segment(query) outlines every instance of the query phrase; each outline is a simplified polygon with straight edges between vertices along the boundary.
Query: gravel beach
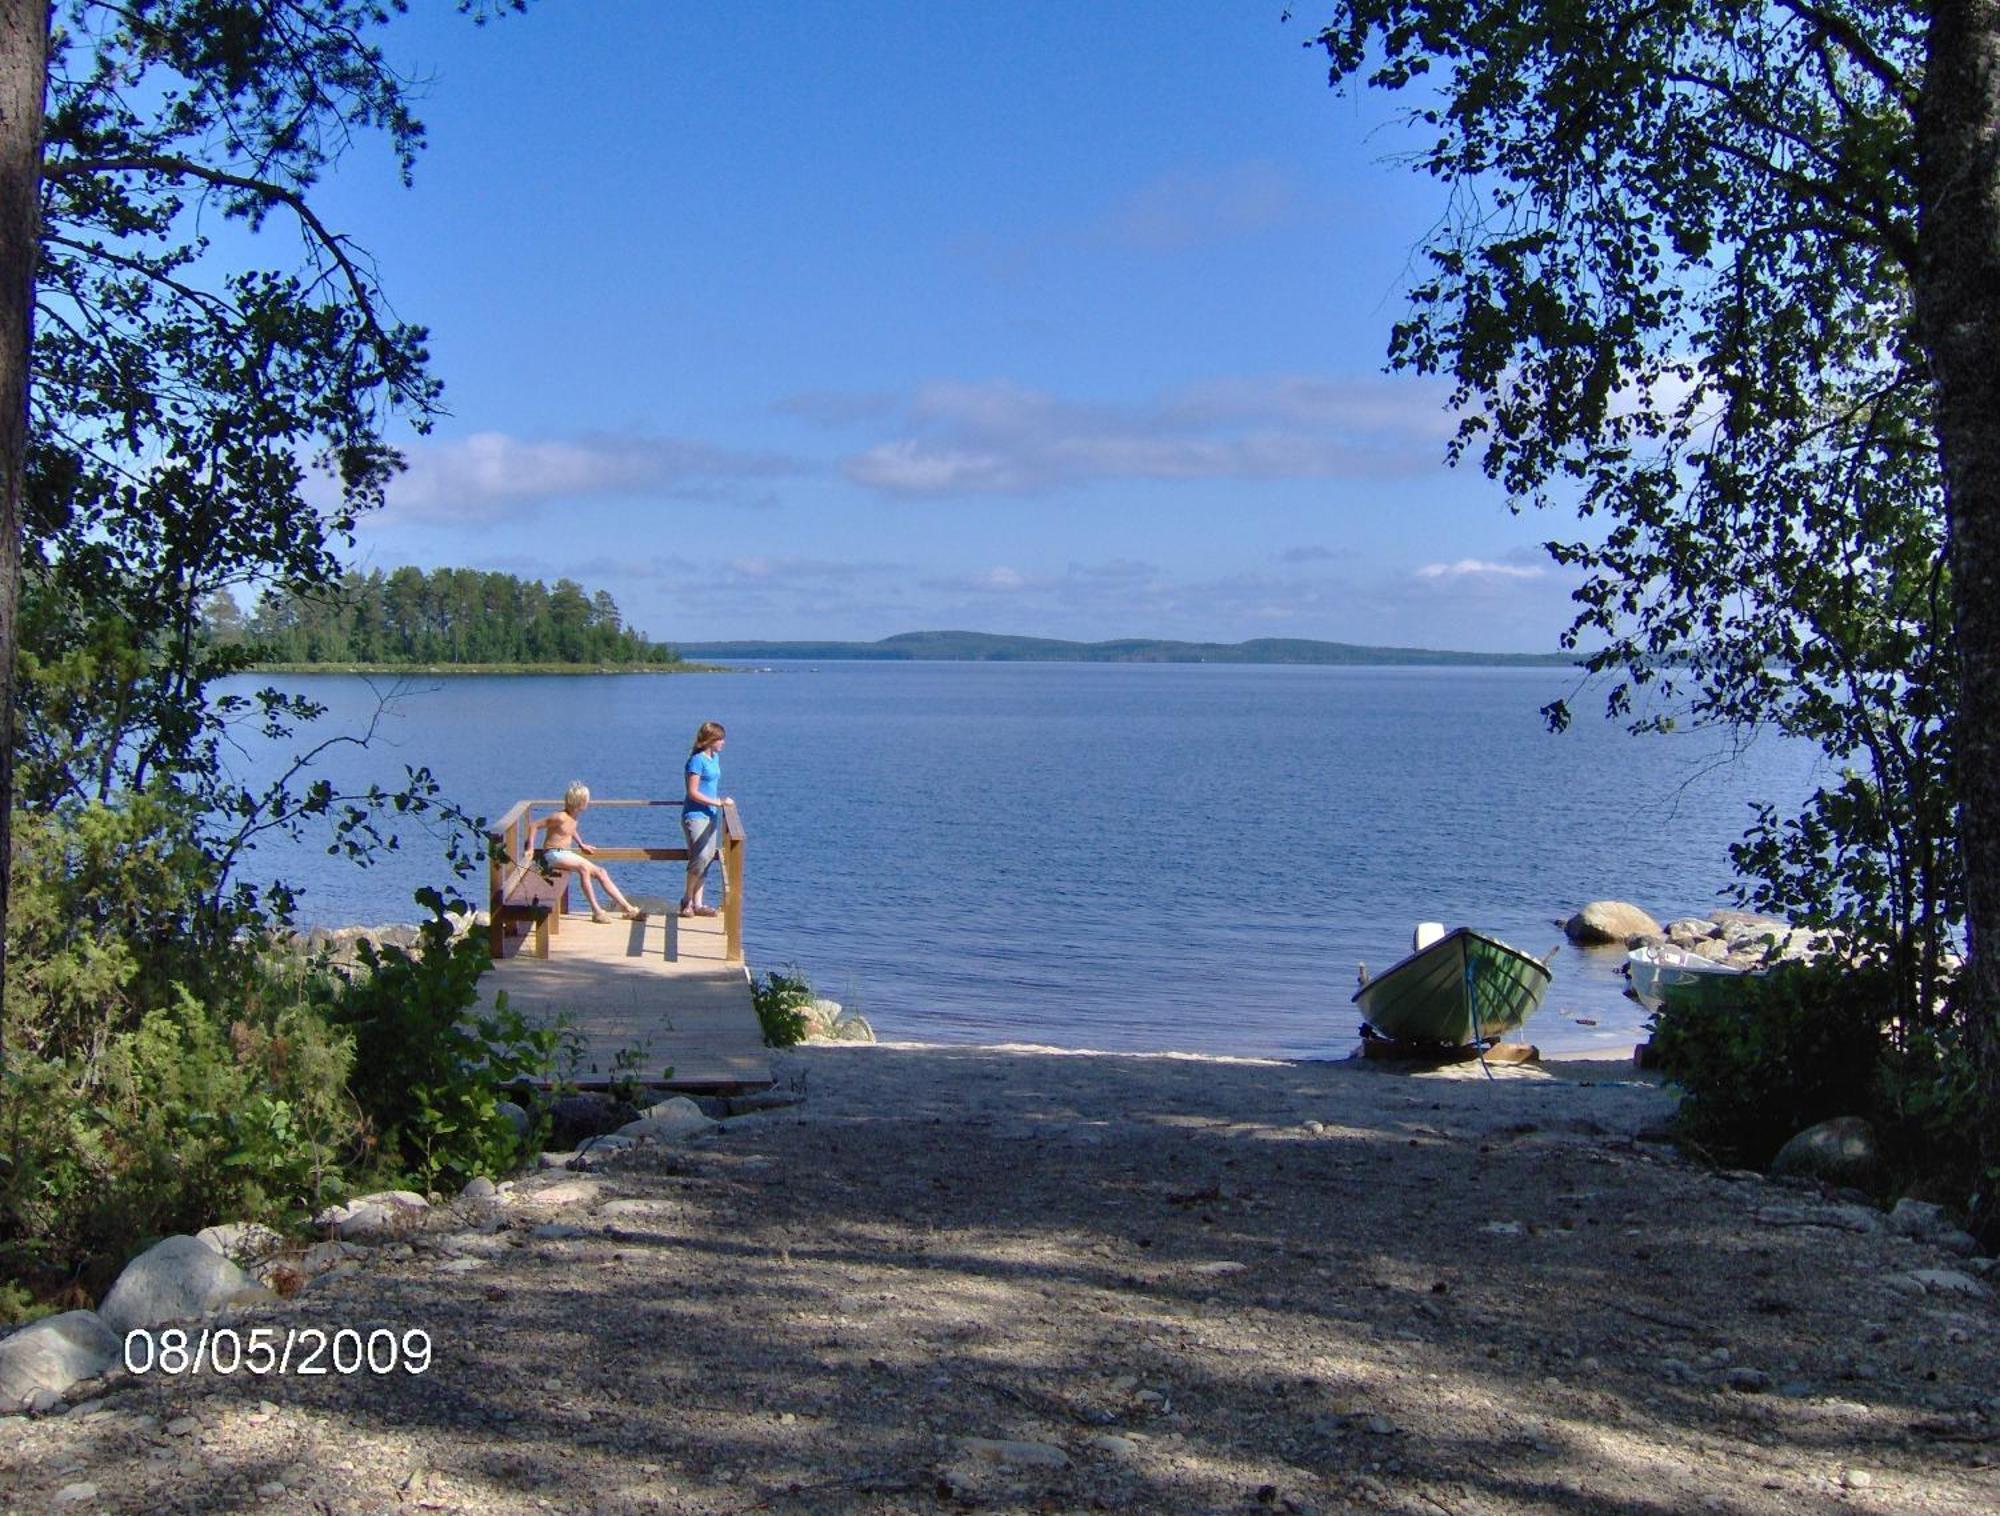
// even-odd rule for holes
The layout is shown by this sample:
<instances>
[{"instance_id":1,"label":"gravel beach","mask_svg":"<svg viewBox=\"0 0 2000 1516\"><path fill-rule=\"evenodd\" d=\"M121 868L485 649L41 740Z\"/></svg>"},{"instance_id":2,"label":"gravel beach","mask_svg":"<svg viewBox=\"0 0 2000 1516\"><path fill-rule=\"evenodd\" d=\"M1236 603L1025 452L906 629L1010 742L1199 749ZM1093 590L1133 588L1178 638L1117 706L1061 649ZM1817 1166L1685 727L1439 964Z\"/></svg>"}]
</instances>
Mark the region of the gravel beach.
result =
<instances>
[{"instance_id":1,"label":"gravel beach","mask_svg":"<svg viewBox=\"0 0 2000 1516\"><path fill-rule=\"evenodd\" d=\"M962 1510L1188 1512L1967 1512L2000 1509L2000 1330L1986 1266L1893 1234L1879 1212L1806 1188L1699 1169L1654 1139L1672 1096L1617 1062L1411 1074L1365 1064L1068 1054L1034 1048L814 1045L778 1054L779 1088L805 1097L687 1146L634 1148L590 1169L526 1174L494 1200L440 1206L405 1240L369 1248L288 1300L234 1318L235 1327L425 1330L435 1346L427 1373L123 1375L58 1416L0 1421L0 1506L16 1511L919 1512Z\"/></svg>"}]
</instances>

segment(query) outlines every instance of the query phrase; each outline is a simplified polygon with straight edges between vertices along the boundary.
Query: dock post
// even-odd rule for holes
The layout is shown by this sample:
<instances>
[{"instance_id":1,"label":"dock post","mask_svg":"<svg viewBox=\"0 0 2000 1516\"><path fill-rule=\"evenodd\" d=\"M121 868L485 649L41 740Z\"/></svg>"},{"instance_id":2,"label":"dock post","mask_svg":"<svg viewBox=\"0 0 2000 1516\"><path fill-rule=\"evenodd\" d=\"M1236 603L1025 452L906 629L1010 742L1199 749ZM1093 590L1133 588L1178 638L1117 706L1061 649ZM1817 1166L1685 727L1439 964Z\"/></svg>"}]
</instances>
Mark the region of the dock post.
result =
<instances>
[{"instance_id":1,"label":"dock post","mask_svg":"<svg viewBox=\"0 0 2000 1516\"><path fill-rule=\"evenodd\" d=\"M723 859L726 896L724 902L725 962L743 963L742 925L743 855L744 833L733 809L725 807L723 816L724 838Z\"/></svg>"}]
</instances>

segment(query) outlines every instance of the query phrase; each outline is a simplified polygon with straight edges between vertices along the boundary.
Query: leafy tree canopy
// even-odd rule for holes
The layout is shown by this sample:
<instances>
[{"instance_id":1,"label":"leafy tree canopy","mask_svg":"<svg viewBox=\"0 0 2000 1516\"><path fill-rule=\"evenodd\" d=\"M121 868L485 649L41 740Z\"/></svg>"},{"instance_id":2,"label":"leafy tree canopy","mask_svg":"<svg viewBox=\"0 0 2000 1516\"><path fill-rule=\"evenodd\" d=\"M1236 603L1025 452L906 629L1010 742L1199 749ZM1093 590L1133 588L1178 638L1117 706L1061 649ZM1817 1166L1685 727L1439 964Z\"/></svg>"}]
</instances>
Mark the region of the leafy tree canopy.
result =
<instances>
[{"instance_id":1,"label":"leafy tree canopy","mask_svg":"<svg viewBox=\"0 0 2000 1516\"><path fill-rule=\"evenodd\" d=\"M1417 168L1445 184L1449 209L1423 247L1425 269L1390 340L1391 365L1452 376L1460 419L1452 449L1503 484L1514 507L1571 506L1595 525L1550 551L1585 574L1566 646L1589 648L1589 668L1609 676L1608 708L1643 727L1685 718L1803 734L1854 767L1794 818L1766 812L1738 855L1766 904L1875 933L1908 955L1910 991L1930 981L1962 911L1947 784L1955 664L1934 381L1915 303L1920 241L1915 123L1925 64L1925 17L1914 5L1807 0L1748 5L1721 0L1349 0L1319 36L1336 84L1359 80L1407 98Z\"/></svg>"}]
</instances>

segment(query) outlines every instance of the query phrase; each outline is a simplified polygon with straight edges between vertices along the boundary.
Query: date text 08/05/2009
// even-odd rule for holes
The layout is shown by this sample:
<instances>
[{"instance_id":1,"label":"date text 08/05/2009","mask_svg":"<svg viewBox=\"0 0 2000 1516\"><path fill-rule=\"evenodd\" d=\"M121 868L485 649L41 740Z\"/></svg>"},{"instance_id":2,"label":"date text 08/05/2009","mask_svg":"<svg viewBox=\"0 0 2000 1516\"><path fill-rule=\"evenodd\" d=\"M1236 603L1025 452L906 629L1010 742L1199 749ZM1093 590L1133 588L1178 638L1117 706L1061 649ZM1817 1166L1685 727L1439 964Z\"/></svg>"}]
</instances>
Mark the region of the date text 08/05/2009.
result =
<instances>
[{"instance_id":1,"label":"date text 08/05/2009","mask_svg":"<svg viewBox=\"0 0 2000 1516\"><path fill-rule=\"evenodd\" d=\"M226 1376L240 1372L255 1376L286 1375L425 1374L433 1363L430 1333L418 1327L398 1332L385 1328L363 1331L351 1328L202 1328L197 1332L175 1327L156 1331L135 1328L124 1338L124 1368L133 1375L213 1373Z\"/></svg>"}]
</instances>

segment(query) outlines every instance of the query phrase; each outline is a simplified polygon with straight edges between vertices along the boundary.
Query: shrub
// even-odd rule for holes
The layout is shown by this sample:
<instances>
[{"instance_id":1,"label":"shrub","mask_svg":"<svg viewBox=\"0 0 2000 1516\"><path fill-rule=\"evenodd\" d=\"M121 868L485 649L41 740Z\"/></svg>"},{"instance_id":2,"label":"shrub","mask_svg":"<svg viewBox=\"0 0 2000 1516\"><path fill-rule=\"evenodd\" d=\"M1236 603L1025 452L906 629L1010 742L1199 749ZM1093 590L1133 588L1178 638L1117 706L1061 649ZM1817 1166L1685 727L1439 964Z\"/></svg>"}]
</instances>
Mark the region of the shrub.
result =
<instances>
[{"instance_id":1,"label":"shrub","mask_svg":"<svg viewBox=\"0 0 2000 1516\"><path fill-rule=\"evenodd\" d=\"M785 1047L796 1045L805 1039L809 1025L808 1009L814 997L810 984L794 965L784 970L773 970L752 981L753 1001L767 1047Z\"/></svg>"},{"instance_id":2,"label":"shrub","mask_svg":"<svg viewBox=\"0 0 2000 1516\"><path fill-rule=\"evenodd\" d=\"M287 974L250 939L215 940L201 905L216 867L189 839L188 816L168 797L139 796L119 807L89 806L66 818L17 813L4 1034L8 1057L0 1085L0 1270L42 1299L88 1296L147 1237L230 1219L281 1220L339 1193L360 1126L346 1084L353 1048L305 999L296 972Z\"/></svg>"},{"instance_id":3,"label":"shrub","mask_svg":"<svg viewBox=\"0 0 2000 1516\"><path fill-rule=\"evenodd\" d=\"M370 1127L379 1167L408 1175L427 1188L510 1171L524 1154L524 1141L500 1109L505 1085L547 1079L555 1067L560 1035L555 1029L533 1027L499 995L494 1009L468 1015L478 996L477 981L489 962L485 944L474 934L454 940L443 896L423 889L417 897L431 912L416 949L360 947L366 972L338 988L328 1009L330 1022L354 1036L355 1059L349 1085Z\"/></svg>"},{"instance_id":4,"label":"shrub","mask_svg":"<svg viewBox=\"0 0 2000 1516\"><path fill-rule=\"evenodd\" d=\"M1725 997L1670 994L1654 1021L1653 1044L1660 1066L1685 1092L1677 1121L1684 1136L1718 1162L1763 1166L1793 1134L1814 1123L1840 1115L1879 1115L1885 1048L1884 1029L1892 1013L1894 988L1886 972L1825 961L1815 964L1788 963L1740 982L1740 994Z\"/></svg>"}]
</instances>

